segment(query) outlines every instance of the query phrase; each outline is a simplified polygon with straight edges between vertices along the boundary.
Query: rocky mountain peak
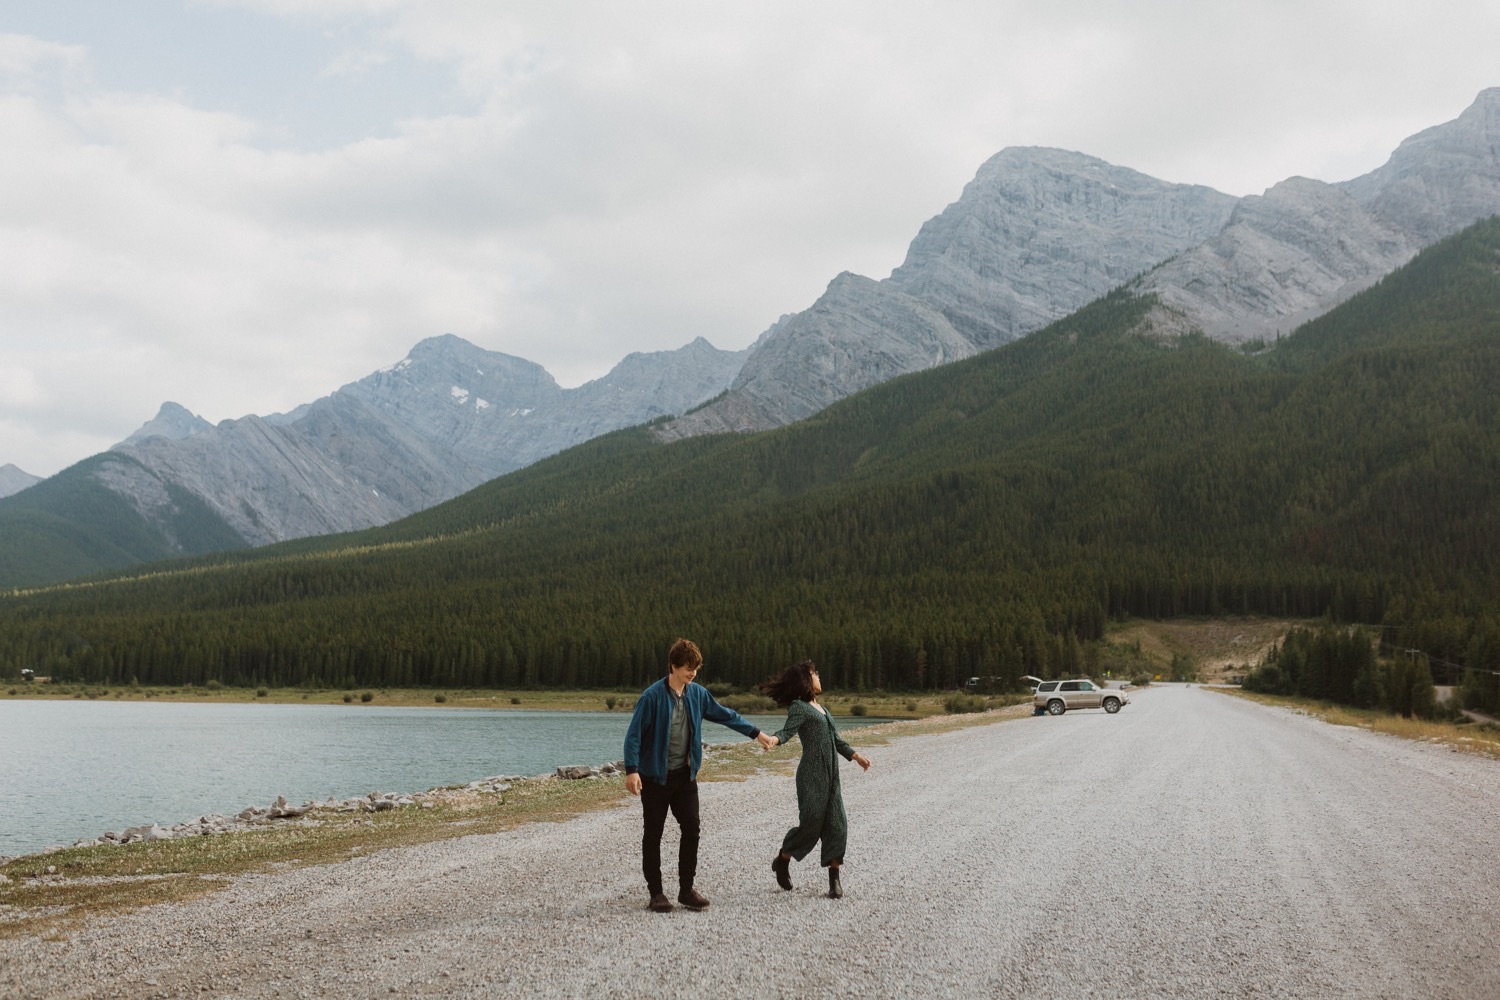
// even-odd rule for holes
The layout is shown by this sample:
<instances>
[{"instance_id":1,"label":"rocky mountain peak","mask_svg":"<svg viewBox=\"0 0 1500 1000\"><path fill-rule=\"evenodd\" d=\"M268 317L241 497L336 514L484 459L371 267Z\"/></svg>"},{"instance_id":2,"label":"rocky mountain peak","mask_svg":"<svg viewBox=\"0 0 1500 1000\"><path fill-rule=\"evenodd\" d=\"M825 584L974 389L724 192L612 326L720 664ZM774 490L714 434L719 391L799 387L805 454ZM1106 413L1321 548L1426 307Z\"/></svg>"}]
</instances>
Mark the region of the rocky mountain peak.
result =
<instances>
[{"instance_id":1,"label":"rocky mountain peak","mask_svg":"<svg viewBox=\"0 0 1500 1000\"><path fill-rule=\"evenodd\" d=\"M423 339L399 362L344 387L339 391L358 396L404 398L411 395L429 396L445 405L454 403L482 410L491 405L520 406L533 405L543 396L559 390L552 376L541 366L517 357L480 348L452 334Z\"/></svg>"},{"instance_id":2,"label":"rocky mountain peak","mask_svg":"<svg viewBox=\"0 0 1500 1000\"><path fill-rule=\"evenodd\" d=\"M1197 328L1216 338L1234 342L1274 338L1337 304L1410 258L1420 247L1420 241L1370 213L1342 188L1307 178L1295 177L1276 184L1262 195L1240 199L1226 227L1202 244L1176 256L1149 272L1135 286L1139 292L1156 294L1163 308L1154 323L1164 329Z\"/></svg>"},{"instance_id":3,"label":"rocky mountain peak","mask_svg":"<svg viewBox=\"0 0 1500 1000\"><path fill-rule=\"evenodd\" d=\"M1208 238L1226 223L1236 199L1203 186L1171 184L1084 154L1043 146L1004 149L983 164L958 201L922 226L902 265L891 274L890 282L906 294L941 304L940 311L980 349L999 345L1053 321L1171 255Z\"/></svg>"},{"instance_id":4,"label":"rocky mountain peak","mask_svg":"<svg viewBox=\"0 0 1500 1000\"><path fill-rule=\"evenodd\" d=\"M1425 130L1403 141L1384 165L1362 177L1335 185L1296 176L1239 202L1224 229L1202 244L1161 264L1136 284L1139 291L1155 293L1161 303L1152 324L1162 330L1198 329L1223 340L1269 339L1325 312L1409 260L1422 247L1500 211L1500 88L1490 88L1455 120Z\"/></svg>"},{"instance_id":5,"label":"rocky mountain peak","mask_svg":"<svg viewBox=\"0 0 1500 1000\"><path fill-rule=\"evenodd\" d=\"M761 429L804 417L849 394L898 375L963 358L1014 339L1071 312L1170 255L1197 244L1224 226L1236 200L1206 187L1170 184L1083 154L1041 146L1004 149L984 163L956 202L921 227L902 264L881 282L847 272L836 276L812 307L779 321L758 340L727 397L656 430L664 440L726 430Z\"/></svg>"},{"instance_id":6,"label":"rocky mountain peak","mask_svg":"<svg viewBox=\"0 0 1500 1000\"><path fill-rule=\"evenodd\" d=\"M626 356L609 372L597 381L597 386L635 392L668 391L667 387L680 379L702 377L712 382L723 382L714 392L722 391L728 384L723 378L726 358L731 359L727 364L737 370L736 354L716 348L700 335L683 347L671 351L649 352L634 352ZM746 352L737 352L740 360Z\"/></svg>"},{"instance_id":7,"label":"rocky mountain peak","mask_svg":"<svg viewBox=\"0 0 1500 1000\"><path fill-rule=\"evenodd\" d=\"M249 416L185 436L139 435L118 447L136 463L111 466L109 488L127 496L147 520L158 521L174 502L167 482L198 497L247 543L256 544L379 525L463 493L483 482L598 435L688 409L728 388L745 354L719 351L702 338L677 351L631 355L604 378L572 390L563 390L542 366L445 335L422 340L400 361L274 419ZM187 412L170 403L162 412L173 422Z\"/></svg>"},{"instance_id":8,"label":"rocky mountain peak","mask_svg":"<svg viewBox=\"0 0 1500 1000\"><path fill-rule=\"evenodd\" d=\"M1457 119L1424 130L1401 142L1385 165L1341 186L1373 213L1419 238L1426 245L1500 211L1500 87L1485 89Z\"/></svg>"},{"instance_id":9,"label":"rocky mountain peak","mask_svg":"<svg viewBox=\"0 0 1500 1000\"><path fill-rule=\"evenodd\" d=\"M155 417L114 447L118 449L123 446L130 445L155 437L178 440L212 429L213 425L208 421L192 413L178 403L168 401L163 403Z\"/></svg>"},{"instance_id":10,"label":"rocky mountain peak","mask_svg":"<svg viewBox=\"0 0 1500 1000\"><path fill-rule=\"evenodd\" d=\"M10 496L23 490L41 481L40 477L34 476L22 470L14 464L8 463L0 467L0 497Z\"/></svg>"}]
</instances>

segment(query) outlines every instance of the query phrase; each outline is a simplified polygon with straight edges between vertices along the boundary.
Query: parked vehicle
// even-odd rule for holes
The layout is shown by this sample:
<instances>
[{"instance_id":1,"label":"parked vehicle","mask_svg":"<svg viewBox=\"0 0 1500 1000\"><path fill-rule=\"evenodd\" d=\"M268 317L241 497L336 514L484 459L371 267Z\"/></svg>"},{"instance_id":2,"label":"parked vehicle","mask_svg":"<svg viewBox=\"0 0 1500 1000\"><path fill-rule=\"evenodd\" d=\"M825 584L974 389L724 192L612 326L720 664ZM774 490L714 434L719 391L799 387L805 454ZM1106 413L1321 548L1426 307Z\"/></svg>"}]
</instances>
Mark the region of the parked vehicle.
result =
<instances>
[{"instance_id":1,"label":"parked vehicle","mask_svg":"<svg viewBox=\"0 0 1500 1000\"><path fill-rule=\"evenodd\" d=\"M1043 681L1038 684L1034 693L1034 714L1060 715L1071 709L1094 709L1101 708L1109 714L1116 714L1122 706L1129 703L1129 696L1124 688L1104 688L1087 679L1081 679Z\"/></svg>"}]
</instances>

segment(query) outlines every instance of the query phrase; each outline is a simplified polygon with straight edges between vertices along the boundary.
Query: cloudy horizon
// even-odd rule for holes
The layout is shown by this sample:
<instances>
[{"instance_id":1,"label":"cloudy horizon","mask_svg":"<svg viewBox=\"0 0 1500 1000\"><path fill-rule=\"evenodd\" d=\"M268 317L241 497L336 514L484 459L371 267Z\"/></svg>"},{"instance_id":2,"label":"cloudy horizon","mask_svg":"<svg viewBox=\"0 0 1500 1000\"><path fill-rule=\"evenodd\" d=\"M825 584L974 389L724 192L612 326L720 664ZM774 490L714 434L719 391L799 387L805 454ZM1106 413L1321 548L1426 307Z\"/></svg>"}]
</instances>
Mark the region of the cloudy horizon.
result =
<instances>
[{"instance_id":1,"label":"cloudy horizon","mask_svg":"<svg viewBox=\"0 0 1500 1000\"><path fill-rule=\"evenodd\" d=\"M782 315L805 309L842 270L882 279L901 263L921 224L955 200L983 162L1007 146L1069 148L1159 178L1248 196L1295 175L1342 182L1379 167L1406 136L1458 117L1482 89L1500 84L1492 53L1500 9L1475 2L1376 5L1316 0L1216 7L1179 0L1064 0L1044 7L1002 0L941 0L919 7L887 0L702 5L689 2L405 0L38 0L0 5L0 263L0 461L46 477L127 437L170 399L212 422L289 410L398 361L420 340L445 333L542 365L565 387L600 377L631 352L674 350L701 336L723 350L742 350Z\"/></svg>"}]
</instances>

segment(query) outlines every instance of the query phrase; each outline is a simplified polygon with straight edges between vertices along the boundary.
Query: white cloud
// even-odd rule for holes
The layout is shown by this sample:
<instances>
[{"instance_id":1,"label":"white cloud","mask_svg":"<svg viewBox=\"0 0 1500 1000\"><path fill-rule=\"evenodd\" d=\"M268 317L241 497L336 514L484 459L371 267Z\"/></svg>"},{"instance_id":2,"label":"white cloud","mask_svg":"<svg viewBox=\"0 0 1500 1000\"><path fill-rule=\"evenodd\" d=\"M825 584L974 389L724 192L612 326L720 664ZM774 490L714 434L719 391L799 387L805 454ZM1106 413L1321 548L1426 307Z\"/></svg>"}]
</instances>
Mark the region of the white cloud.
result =
<instances>
[{"instance_id":1,"label":"white cloud","mask_svg":"<svg viewBox=\"0 0 1500 1000\"><path fill-rule=\"evenodd\" d=\"M806 307L841 269L882 277L898 264L921 223L955 199L981 162L1006 145L1061 145L1169 179L1253 194L1293 173L1340 181L1378 166L1404 136L1457 115L1493 77L1500 8L1445 0L1423 5L1277 0L1249 7L1157 0L1142 3L846 0L742 4L601 0L198 0L145 26L160 62L131 77L133 50L87 20L30 18L35 30L0 35L0 370L30 372L29 395L7 393L0 415L29 430L0 438L0 459L44 475L124 437L171 398L212 420L288 409L397 360L420 338L446 332L544 364L565 385L600 375L629 351L671 349L701 335L725 349L745 346L782 313Z\"/></svg>"}]
</instances>

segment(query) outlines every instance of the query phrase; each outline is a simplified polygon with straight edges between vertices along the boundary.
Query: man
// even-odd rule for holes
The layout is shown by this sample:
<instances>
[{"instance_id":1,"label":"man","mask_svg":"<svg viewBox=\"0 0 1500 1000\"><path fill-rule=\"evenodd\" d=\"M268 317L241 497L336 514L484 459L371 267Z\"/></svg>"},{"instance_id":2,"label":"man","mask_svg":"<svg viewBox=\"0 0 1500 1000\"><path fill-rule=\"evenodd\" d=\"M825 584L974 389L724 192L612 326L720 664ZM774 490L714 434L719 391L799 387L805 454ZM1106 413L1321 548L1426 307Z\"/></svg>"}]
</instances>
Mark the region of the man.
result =
<instances>
[{"instance_id":1,"label":"man","mask_svg":"<svg viewBox=\"0 0 1500 1000\"><path fill-rule=\"evenodd\" d=\"M669 650L667 675L649 686L637 700L624 745L627 791L641 797L643 809L642 866L650 897L649 909L656 912L670 912L674 906L664 893L661 868L661 841L669 809L681 828L678 864L679 886L678 902L692 910L704 910L711 903L694 888L700 827L697 776L702 760L701 726L705 717L756 740L769 750L773 740L730 708L722 707L704 687L693 682L702 666L702 655L695 642L679 638Z\"/></svg>"}]
</instances>

